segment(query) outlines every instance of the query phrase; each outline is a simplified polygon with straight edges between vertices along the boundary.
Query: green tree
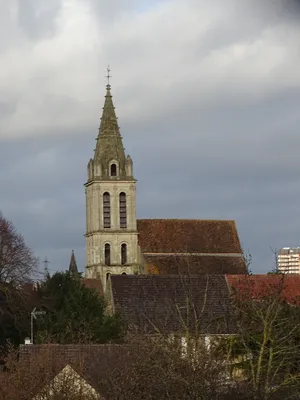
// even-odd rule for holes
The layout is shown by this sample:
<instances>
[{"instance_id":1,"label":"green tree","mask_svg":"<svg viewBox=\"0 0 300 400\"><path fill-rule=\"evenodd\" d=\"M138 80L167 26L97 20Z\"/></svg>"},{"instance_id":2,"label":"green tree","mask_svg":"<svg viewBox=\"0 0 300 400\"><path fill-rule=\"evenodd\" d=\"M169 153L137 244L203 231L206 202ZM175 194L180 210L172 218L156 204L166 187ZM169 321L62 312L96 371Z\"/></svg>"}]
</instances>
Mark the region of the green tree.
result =
<instances>
[{"instance_id":1,"label":"green tree","mask_svg":"<svg viewBox=\"0 0 300 400\"><path fill-rule=\"evenodd\" d=\"M48 276L45 282L39 285L38 290L39 304L46 312L45 316L38 319L36 328L37 334L37 341L42 343L47 342L53 342L65 344L70 343L105 343L111 341L117 341L121 339L123 335L123 325L121 319L118 315L111 316L105 313L105 301L92 289L85 287L80 280L72 277L69 272L62 273L57 271L52 277Z\"/></svg>"},{"instance_id":2,"label":"green tree","mask_svg":"<svg viewBox=\"0 0 300 400\"><path fill-rule=\"evenodd\" d=\"M0 282L0 346L6 346L8 340L14 345L18 345L23 342L25 337L28 336L30 328L30 312L28 308L28 297L24 290L19 289L11 285L13 284Z\"/></svg>"}]
</instances>

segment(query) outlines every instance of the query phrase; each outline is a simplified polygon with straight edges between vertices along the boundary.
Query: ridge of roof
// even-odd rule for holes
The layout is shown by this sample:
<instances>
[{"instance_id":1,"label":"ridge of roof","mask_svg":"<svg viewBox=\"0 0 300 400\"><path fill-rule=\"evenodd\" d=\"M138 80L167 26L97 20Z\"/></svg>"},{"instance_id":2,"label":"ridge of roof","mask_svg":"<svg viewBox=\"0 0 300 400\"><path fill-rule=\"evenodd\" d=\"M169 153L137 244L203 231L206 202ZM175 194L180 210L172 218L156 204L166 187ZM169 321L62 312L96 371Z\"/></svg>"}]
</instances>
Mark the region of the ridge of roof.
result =
<instances>
[{"instance_id":1,"label":"ridge of roof","mask_svg":"<svg viewBox=\"0 0 300 400\"><path fill-rule=\"evenodd\" d=\"M180 275L173 273L175 274L166 274L162 275L156 274L158 275L145 274L135 275L137 274L119 275L112 275L111 274L110 279L114 280L119 279L123 279L123 280L132 278L133 279L152 279L150 280L157 279L167 279L171 278L182 279L182 275ZM195 274L191 274L183 275L183 276L194 279L202 279L205 277L211 278L212 277L220 277L218 276L224 277L224 274L215 274L205 273L200 275L193 273ZM236 275L239 276L241 275Z\"/></svg>"},{"instance_id":2,"label":"ridge of roof","mask_svg":"<svg viewBox=\"0 0 300 400\"><path fill-rule=\"evenodd\" d=\"M235 220L231 219L208 219L190 218L139 218L136 220L141 221L182 221L186 222L193 221L214 222L231 222L235 224Z\"/></svg>"}]
</instances>

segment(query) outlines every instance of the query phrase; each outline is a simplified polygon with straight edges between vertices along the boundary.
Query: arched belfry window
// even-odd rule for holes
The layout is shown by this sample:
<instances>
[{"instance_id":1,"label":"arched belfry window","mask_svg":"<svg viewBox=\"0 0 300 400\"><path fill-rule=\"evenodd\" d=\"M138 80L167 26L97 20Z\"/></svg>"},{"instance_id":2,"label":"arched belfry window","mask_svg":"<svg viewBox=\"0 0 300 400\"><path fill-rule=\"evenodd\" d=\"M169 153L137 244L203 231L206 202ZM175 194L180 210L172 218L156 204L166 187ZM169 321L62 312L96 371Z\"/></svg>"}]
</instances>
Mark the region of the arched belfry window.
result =
<instances>
[{"instance_id":1,"label":"arched belfry window","mask_svg":"<svg viewBox=\"0 0 300 400\"><path fill-rule=\"evenodd\" d=\"M120 217L120 228L126 228L127 226L127 220L126 203L126 194L123 192L121 192L119 196Z\"/></svg>"},{"instance_id":2,"label":"arched belfry window","mask_svg":"<svg viewBox=\"0 0 300 400\"><path fill-rule=\"evenodd\" d=\"M127 246L126 244L122 244L121 247L121 264L123 265L127 263Z\"/></svg>"},{"instance_id":3,"label":"arched belfry window","mask_svg":"<svg viewBox=\"0 0 300 400\"><path fill-rule=\"evenodd\" d=\"M111 263L111 257L110 244L106 243L105 246L104 250L105 254L105 265L109 266Z\"/></svg>"},{"instance_id":4,"label":"arched belfry window","mask_svg":"<svg viewBox=\"0 0 300 400\"><path fill-rule=\"evenodd\" d=\"M114 162L112 165L111 163L110 170L110 175L114 177L117 176L117 166Z\"/></svg>"},{"instance_id":5,"label":"arched belfry window","mask_svg":"<svg viewBox=\"0 0 300 400\"><path fill-rule=\"evenodd\" d=\"M111 226L111 221L110 198L110 194L107 192L106 191L103 195L103 224L104 228L110 228Z\"/></svg>"}]
</instances>

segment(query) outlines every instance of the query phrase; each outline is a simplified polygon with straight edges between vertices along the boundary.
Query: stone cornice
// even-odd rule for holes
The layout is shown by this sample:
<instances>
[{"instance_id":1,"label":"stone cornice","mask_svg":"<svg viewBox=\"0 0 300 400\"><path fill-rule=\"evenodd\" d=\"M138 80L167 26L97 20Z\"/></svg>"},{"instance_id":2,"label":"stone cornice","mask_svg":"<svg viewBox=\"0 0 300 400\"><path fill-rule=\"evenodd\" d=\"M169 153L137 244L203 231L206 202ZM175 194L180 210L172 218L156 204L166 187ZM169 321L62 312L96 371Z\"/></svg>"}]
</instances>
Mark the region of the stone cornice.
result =
<instances>
[{"instance_id":1,"label":"stone cornice","mask_svg":"<svg viewBox=\"0 0 300 400\"><path fill-rule=\"evenodd\" d=\"M123 235L130 234L134 234L138 235L138 234L137 230L130 230L126 228L122 229L116 229L106 228L106 229L88 232L83 236L88 237L95 235L96 234L125 234Z\"/></svg>"},{"instance_id":2,"label":"stone cornice","mask_svg":"<svg viewBox=\"0 0 300 400\"><path fill-rule=\"evenodd\" d=\"M99 178L95 177L91 180L87 181L84 185L86 187L91 185L94 183L113 183L111 182L118 183L135 183L138 181L135 179L130 177L126 179L114 178L104 179L106 178Z\"/></svg>"}]
</instances>

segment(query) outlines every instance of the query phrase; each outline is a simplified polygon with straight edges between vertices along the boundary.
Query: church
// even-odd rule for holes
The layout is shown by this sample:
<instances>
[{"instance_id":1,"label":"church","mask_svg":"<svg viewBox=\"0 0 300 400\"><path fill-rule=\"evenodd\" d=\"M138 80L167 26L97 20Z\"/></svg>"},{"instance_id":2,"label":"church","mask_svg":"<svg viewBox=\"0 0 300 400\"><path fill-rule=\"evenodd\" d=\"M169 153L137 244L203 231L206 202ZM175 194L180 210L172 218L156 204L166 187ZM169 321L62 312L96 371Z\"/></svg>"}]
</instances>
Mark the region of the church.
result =
<instances>
[{"instance_id":1,"label":"church","mask_svg":"<svg viewBox=\"0 0 300 400\"><path fill-rule=\"evenodd\" d=\"M151 219L136 219L136 181L131 156L125 153L111 92L111 85L107 82L105 100L93 157L89 160L87 168L87 180L85 184L86 204L86 263L85 278L101 280L104 291L110 275L169 274L245 274L247 271L235 223L231 220Z\"/></svg>"}]
</instances>

